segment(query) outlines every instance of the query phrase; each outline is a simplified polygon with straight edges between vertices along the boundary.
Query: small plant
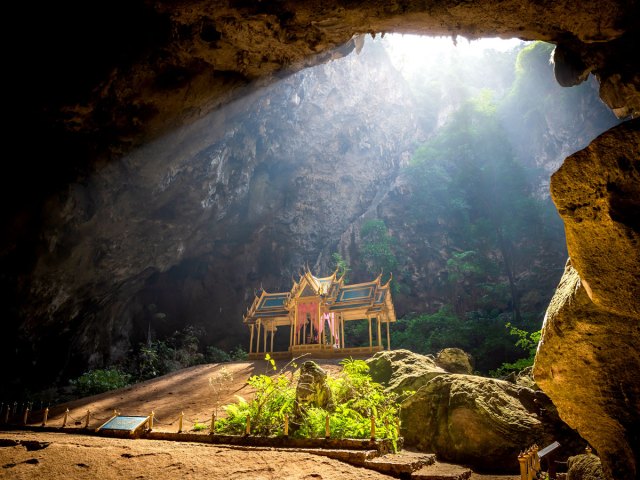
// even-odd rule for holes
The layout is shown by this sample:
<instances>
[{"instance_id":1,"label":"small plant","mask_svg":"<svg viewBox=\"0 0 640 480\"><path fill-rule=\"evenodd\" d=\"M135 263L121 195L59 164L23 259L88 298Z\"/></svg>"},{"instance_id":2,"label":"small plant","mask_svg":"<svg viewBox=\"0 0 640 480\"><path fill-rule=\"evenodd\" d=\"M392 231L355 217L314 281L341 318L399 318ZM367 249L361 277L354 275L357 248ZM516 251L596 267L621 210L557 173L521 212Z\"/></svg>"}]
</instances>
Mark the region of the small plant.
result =
<instances>
[{"instance_id":1,"label":"small plant","mask_svg":"<svg viewBox=\"0 0 640 480\"><path fill-rule=\"evenodd\" d=\"M230 352L230 356L232 361L246 360L248 358L248 354L239 344L235 349Z\"/></svg>"},{"instance_id":2,"label":"small plant","mask_svg":"<svg viewBox=\"0 0 640 480\"><path fill-rule=\"evenodd\" d=\"M75 393L80 396L84 396L96 394L128 386L132 376L117 369L113 368L111 369L96 369L85 373L76 379L70 381Z\"/></svg>"},{"instance_id":3,"label":"small plant","mask_svg":"<svg viewBox=\"0 0 640 480\"><path fill-rule=\"evenodd\" d=\"M318 407L311 406L306 408L302 421L293 435L300 437L320 437L325 435L326 416L330 417L331 436L337 438L368 438L371 433L371 417L375 417L376 429L376 437L391 439L395 448L397 439L398 403L396 395L385 392L382 386L371 379L368 366L364 361L349 359L342 362L343 370L337 377L328 376L327 381L331 390L335 410L330 412ZM284 372L288 365L278 373L272 376L266 375L257 375L250 378L248 384L255 389L255 398L250 402L239 396L237 402L224 407L228 417L216 422L216 430L223 433L240 435L244 433L247 417L251 417L251 432L256 435L283 435L284 418L286 414L292 421L296 400L296 382L299 372ZM266 358L270 370L276 368L275 361L268 354Z\"/></svg>"},{"instance_id":4,"label":"small plant","mask_svg":"<svg viewBox=\"0 0 640 480\"><path fill-rule=\"evenodd\" d=\"M208 381L213 393L214 403L214 413L217 418L218 411L220 404L221 399L223 394L233 380L233 374L225 367L220 368L220 369L215 376L209 377Z\"/></svg>"},{"instance_id":5,"label":"small plant","mask_svg":"<svg viewBox=\"0 0 640 480\"><path fill-rule=\"evenodd\" d=\"M208 429L209 427L210 426L205 423L201 423L195 422L193 426L192 431L202 431Z\"/></svg>"},{"instance_id":6,"label":"small plant","mask_svg":"<svg viewBox=\"0 0 640 480\"><path fill-rule=\"evenodd\" d=\"M231 357L228 353L221 349L213 346L209 346L206 348L205 359L207 363L222 363L231 361Z\"/></svg>"}]
</instances>

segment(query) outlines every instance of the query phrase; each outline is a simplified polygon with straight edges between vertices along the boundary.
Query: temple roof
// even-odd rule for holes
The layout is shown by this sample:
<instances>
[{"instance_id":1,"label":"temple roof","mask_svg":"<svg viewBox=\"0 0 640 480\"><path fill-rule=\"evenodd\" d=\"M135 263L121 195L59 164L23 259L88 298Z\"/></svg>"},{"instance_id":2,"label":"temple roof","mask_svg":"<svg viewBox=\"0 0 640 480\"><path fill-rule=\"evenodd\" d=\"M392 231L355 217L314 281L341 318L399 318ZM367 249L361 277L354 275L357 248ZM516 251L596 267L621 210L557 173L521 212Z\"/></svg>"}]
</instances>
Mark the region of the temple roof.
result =
<instances>
[{"instance_id":1,"label":"temple roof","mask_svg":"<svg viewBox=\"0 0 640 480\"><path fill-rule=\"evenodd\" d=\"M294 280L291 292L269 293L263 290L256 298L244 317L244 322L250 324L256 323L258 319L269 319L279 324L289 323L289 313L293 311L299 299L304 298L317 298L327 311L343 314L347 320L383 315L391 322L396 322L395 312L391 297L390 287L391 277L386 284L381 284L381 274L374 281L350 285L344 285L344 275L338 279L336 270L332 275L325 277L316 277L307 269L300 277L298 281Z\"/></svg>"}]
</instances>

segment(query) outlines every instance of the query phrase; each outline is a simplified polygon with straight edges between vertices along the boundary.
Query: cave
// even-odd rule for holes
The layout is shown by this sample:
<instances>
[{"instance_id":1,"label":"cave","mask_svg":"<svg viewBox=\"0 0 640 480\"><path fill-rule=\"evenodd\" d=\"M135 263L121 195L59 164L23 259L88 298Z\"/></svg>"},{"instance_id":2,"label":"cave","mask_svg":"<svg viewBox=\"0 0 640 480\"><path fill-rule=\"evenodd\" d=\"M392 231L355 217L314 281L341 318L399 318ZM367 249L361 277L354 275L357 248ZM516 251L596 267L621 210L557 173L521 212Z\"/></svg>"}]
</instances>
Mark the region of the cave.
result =
<instances>
[{"instance_id":1,"label":"cave","mask_svg":"<svg viewBox=\"0 0 640 480\"><path fill-rule=\"evenodd\" d=\"M258 235L241 251L224 239L229 235L252 236L246 224L229 224L213 239L195 225L187 232L166 226L186 214L169 201L152 211L153 230L129 228L125 221L151 194L159 196L181 173L159 177L182 138L179 134L213 118L212 130L225 118L207 116L214 111L232 118L265 87L296 72L344 56L362 48L363 38L392 33L541 40L555 44L554 65L556 81L565 88L583 83L591 75L598 79L601 98L622 122L592 141L591 145L571 156L551 179L551 194L565 225L570 261L550 305L535 368L537 380L556 404L561 416L598 450L609 478L636 479L640 449L640 360L636 346L640 336L639 224L640 136L637 116L640 110L640 70L637 53L640 13L636 2L445 1L332 2L186 1L180 2L117 2L40 4L16 15L29 20L28 39L11 44L9 59L9 156L2 179L2 240L0 254L4 334L1 359L9 387L21 384L23 378L63 378L71 369L108 362L112 356L127 350L128 335L138 327L132 321L159 296L170 296L177 281L192 283L188 291L208 298L204 308L190 313L196 317L221 306L227 297L252 300L244 281L289 281L279 268L287 250L262 243ZM248 185L241 184L248 167L241 156L228 159L228 172L249 194L247 216L257 218L269 209L260 203L260 189L277 189L277 173L261 165ZM252 265L242 266L249 275L211 291L209 265L216 265L215 275L233 278L235 265L250 250L252 260L275 273L270 280L251 275ZM212 219L228 194L212 186L208 200ZM110 205L88 193L96 185L117 193L118 202ZM157 185L153 192L135 187L143 177ZM171 240L172 251L152 241L155 234ZM208 151L201 165L223 155L225 151ZM133 245L144 245L148 255L138 256ZM188 265L192 258L208 258L210 262ZM247 141L247 150L266 148ZM317 241L310 232L304 232L310 245ZM293 200L282 195L281 206ZM299 265L313 259L298 258ZM241 215L231 210L225 216Z\"/></svg>"}]
</instances>

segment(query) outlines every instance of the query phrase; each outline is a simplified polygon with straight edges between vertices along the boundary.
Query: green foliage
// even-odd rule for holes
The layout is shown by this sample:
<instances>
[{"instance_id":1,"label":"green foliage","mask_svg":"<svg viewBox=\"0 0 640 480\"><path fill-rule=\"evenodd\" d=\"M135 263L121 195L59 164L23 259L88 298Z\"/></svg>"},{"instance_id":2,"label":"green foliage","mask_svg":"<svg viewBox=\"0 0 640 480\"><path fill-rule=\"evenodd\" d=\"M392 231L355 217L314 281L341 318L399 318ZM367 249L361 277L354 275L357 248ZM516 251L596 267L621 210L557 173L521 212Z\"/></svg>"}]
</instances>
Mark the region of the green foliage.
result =
<instances>
[{"instance_id":1,"label":"green foliage","mask_svg":"<svg viewBox=\"0 0 640 480\"><path fill-rule=\"evenodd\" d=\"M347 284L349 281L349 273L351 270L347 261L343 258L339 252L334 252L332 255L332 259L333 267L338 270L338 275L339 277L344 275L344 280Z\"/></svg>"},{"instance_id":2,"label":"green foliage","mask_svg":"<svg viewBox=\"0 0 640 480\"><path fill-rule=\"evenodd\" d=\"M329 412L317 407L310 407L305 410L304 417L294 435L302 437L324 437L326 416L330 417L331 437L346 438L366 438L370 435L371 415L376 418L376 437L389 438L395 442L397 438L398 403L396 395L385 393L381 385L372 381L369 373L369 367L364 361L349 359L342 362L343 370L337 377L328 376L327 380L333 396L335 411ZM224 433L241 434L245 431L247 415L251 420L251 432L257 435L278 435L283 434L284 416L288 415L292 420L296 401L295 386L299 373L286 373L280 372L274 376L258 375L251 377L248 383L256 390L256 397L250 402L239 396L237 403L225 406L227 417L216 422L216 430ZM270 365L274 365L268 358Z\"/></svg>"},{"instance_id":3,"label":"green foliage","mask_svg":"<svg viewBox=\"0 0 640 480\"><path fill-rule=\"evenodd\" d=\"M231 357L228 353L223 350L213 346L207 346L205 356L205 361L208 363L222 363L231 361Z\"/></svg>"},{"instance_id":4,"label":"green foliage","mask_svg":"<svg viewBox=\"0 0 640 480\"><path fill-rule=\"evenodd\" d=\"M230 352L230 357L232 361L240 361L247 360L248 356L248 352L246 352L239 344L238 346Z\"/></svg>"},{"instance_id":5,"label":"green foliage","mask_svg":"<svg viewBox=\"0 0 640 480\"><path fill-rule=\"evenodd\" d=\"M517 337L516 346L527 352L527 357L520 358L513 362L505 362L497 369L490 371L490 375L496 377L501 377L513 372L517 372L533 365L537 349L541 336L541 330L530 332L516 327L507 322L506 327L510 335Z\"/></svg>"},{"instance_id":6,"label":"green foliage","mask_svg":"<svg viewBox=\"0 0 640 480\"><path fill-rule=\"evenodd\" d=\"M393 271L397 267L398 262L392 247L393 245L393 238L389 233L384 221L377 219L372 219L363 223L360 233L362 241L360 253L370 273L379 273L382 271L389 273Z\"/></svg>"},{"instance_id":7,"label":"green foliage","mask_svg":"<svg viewBox=\"0 0 640 480\"><path fill-rule=\"evenodd\" d=\"M128 386L131 379L130 375L114 368L110 369L100 369L88 371L76 379L70 381L75 393L79 396L86 396L100 393Z\"/></svg>"},{"instance_id":8,"label":"green foliage","mask_svg":"<svg viewBox=\"0 0 640 480\"><path fill-rule=\"evenodd\" d=\"M201 423L195 422L192 428L193 431L202 431L206 430L210 428L210 426L205 423Z\"/></svg>"}]
</instances>

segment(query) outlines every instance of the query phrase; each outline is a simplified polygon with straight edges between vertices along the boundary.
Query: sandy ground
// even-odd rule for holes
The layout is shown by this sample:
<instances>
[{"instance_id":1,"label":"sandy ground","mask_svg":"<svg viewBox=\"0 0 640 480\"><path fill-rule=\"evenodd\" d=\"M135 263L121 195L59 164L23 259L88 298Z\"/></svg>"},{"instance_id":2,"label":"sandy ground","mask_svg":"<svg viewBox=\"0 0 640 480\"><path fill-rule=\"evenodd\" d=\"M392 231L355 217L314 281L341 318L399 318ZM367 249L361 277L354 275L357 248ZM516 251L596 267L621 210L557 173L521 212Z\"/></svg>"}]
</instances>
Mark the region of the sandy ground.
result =
<instances>
[{"instance_id":1,"label":"sandy ground","mask_svg":"<svg viewBox=\"0 0 640 480\"><path fill-rule=\"evenodd\" d=\"M195 422L209 423L213 410L236 400L236 395L251 399L253 392L246 382L250 375L261 373L274 373L264 361L254 361L196 366L129 387L52 407L49 414L48 426L61 426L64 412L69 407L68 426L78 426L79 434L15 431L0 431L0 479L63 479L70 480L93 479L174 479L178 478L237 479L375 479L392 478L367 469L356 467L328 458L305 453L267 449L242 449L203 444L138 439L134 440L84 436L80 434L88 410L92 411L90 427L99 427L116 409L123 415L148 415L152 410L156 417L155 430L177 432L179 412L184 412L183 431L191 430ZM33 450L14 444L15 440L44 442L45 448ZM320 365L333 373L340 370L337 360L316 360ZM484 476L473 474L473 480L518 480L512 476ZM36 411L28 423L38 426L42 421L42 413ZM209 378L214 378L215 389L210 385ZM225 372L227 381L218 382Z\"/></svg>"}]
</instances>

